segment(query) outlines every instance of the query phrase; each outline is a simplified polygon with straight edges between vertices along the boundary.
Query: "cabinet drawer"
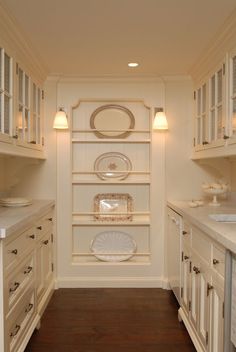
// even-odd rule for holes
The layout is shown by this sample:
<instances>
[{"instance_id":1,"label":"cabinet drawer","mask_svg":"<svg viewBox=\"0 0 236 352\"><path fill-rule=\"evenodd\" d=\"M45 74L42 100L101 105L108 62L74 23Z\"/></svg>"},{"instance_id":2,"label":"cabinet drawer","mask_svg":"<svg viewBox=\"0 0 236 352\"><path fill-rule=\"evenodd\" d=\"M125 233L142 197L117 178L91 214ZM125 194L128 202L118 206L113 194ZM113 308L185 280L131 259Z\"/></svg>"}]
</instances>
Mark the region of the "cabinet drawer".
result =
<instances>
[{"instance_id":1,"label":"cabinet drawer","mask_svg":"<svg viewBox=\"0 0 236 352\"><path fill-rule=\"evenodd\" d=\"M53 212L49 212L38 221L36 225L37 240L38 240L47 232L52 230L53 224Z\"/></svg>"},{"instance_id":2,"label":"cabinet drawer","mask_svg":"<svg viewBox=\"0 0 236 352\"><path fill-rule=\"evenodd\" d=\"M26 260L22 261L18 267L5 279L4 291L5 291L4 299L5 305L5 314L7 315L21 297L30 285L34 282L35 270L35 252L32 252L30 256L28 256Z\"/></svg>"},{"instance_id":3,"label":"cabinet drawer","mask_svg":"<svg viewBox=\"0 0 236 352\"><path fill-rule=\"evenodd\" d=\"M209 237L199 230L197 228L193 227L192 230L192 248L201 258L205 260L206 263L211 264L211 243L212 243Z\"/></svg>"},{"instance_id":4,"label":"cabinet drawer","mask_svg":"<svg viewBox=\"0 0 236 352\"><path fill-rule=\"evenodd\" d=\"M6 245L4 249L4 268L7 272L23 258L25 254L33 249L35 245L35 241L36 237L35 234L35 230L34 228L30 228L30 229L24 232L20 235L8 243Z\"/></svg>"},{"instance_id":5,"label":"cabinet drawer","mask_svg":"<svg viewBox=\"0 0 236 352\"><path fill-rule=\"evenodd\" d=\"M32 288L25 296L8 318L6 322L6 338L7 346L10 346L9 351L14 352L18 350L19 345L22 341L23 338L32 319L36 312L35 305L35 290Z\"/></svg>"},{"instance_id":6,"label":"cabinet drawer","mask_svg":"<svg viewBox=\"0 0 236 352\"><path fill-rule=\"evenodd\" d=\"M214 270L223 277L225 276L225 249L215 244L213 244L212 249L212 265Z\"/></svg>"}]
</instances>

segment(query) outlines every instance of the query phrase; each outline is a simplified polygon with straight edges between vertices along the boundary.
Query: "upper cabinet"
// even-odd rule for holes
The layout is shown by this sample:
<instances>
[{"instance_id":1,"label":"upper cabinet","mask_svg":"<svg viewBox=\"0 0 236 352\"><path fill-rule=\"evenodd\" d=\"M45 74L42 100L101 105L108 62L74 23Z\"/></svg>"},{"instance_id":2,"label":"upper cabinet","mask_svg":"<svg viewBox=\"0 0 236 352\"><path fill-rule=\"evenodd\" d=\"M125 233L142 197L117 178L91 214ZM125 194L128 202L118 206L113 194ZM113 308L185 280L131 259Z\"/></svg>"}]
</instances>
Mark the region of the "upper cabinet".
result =
<instances>
[{"instance_id":1,"label":"upper cabinet","mask_svg":"<svg viewBox=\"0 0 236 352\"><path fill-rule=\"evenodd\" d=\"M230 54L229 59L229 136L230 138L229 143L236 143L236 49Z\"/></svg>"},{"instance_id":2,"label":"upper cabinet","mask_svg":"<svg viewBox=\"0 0 236 352\"><path fill-rule=\"evenodd\" d=\"M5 154L44 159L43 144L44 144L43 131L43 84L47 76L47 72L31 44L27 42L6 8L0 3L0 15L1 19L0 24L0 154Z\"/></svg>"}]
</instances>

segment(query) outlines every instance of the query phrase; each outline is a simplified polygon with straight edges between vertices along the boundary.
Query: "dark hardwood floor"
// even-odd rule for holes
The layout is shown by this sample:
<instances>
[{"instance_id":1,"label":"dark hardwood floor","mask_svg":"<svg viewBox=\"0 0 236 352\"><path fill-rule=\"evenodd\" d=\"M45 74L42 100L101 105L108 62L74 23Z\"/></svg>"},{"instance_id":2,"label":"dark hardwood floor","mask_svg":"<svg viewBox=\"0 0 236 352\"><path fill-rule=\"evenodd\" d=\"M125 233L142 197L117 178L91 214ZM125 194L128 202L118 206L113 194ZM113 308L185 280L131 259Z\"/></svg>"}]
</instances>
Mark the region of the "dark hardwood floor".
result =
<instances>
[{"instance_id":1,"label":"dark hardwood floor","mask_svg":"<svg viewBox=\"0 0 236 352\"><path fill-rule=\"evenodd\" d=\"M45 312L41 322L41 327L39 331L35 331L27 347L25 352L163 352L170 352L179 351L183 352L196 351L183 324L178 322L177 313L177 304L172 292L160 289L113 289L105 288L103 289L60 289L55 292Z\"/></svg>"}]
</instances>

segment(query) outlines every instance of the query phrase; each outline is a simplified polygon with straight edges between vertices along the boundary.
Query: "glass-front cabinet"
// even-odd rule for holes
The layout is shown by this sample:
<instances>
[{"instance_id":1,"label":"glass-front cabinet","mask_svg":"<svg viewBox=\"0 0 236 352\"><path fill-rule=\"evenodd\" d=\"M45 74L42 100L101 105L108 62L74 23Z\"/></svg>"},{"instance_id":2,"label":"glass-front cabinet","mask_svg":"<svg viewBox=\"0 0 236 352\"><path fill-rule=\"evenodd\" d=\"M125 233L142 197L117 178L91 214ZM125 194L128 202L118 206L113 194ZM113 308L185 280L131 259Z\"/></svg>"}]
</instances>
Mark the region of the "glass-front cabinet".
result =
<instances>
[{"instance_id":1,"label":"glass-front cabinet","mask_svg":"<svg viewBox=\"0 0 236 352\"><path fill-rule=\"evenodd\" d=\"M194 147L196 151L218 147L224 145L226 136L226 113L225 96L226 92L225 71L225 63L222 63L198 86L194 92L195 108L195 128Z\"/></svg>"},{"instance_id":2,"label":"glass-front cabinet","mask_svg":"<svg viewBox=\"0 0 236 352\"><path fill-rule=\"evenodd\" d=\"M42 110L43 90L35 79L32 74L26 71L23 66L18 64L15 59L0 43L0 153L15 154L27 156L27 152L30 157L43 157L42 148L43 144L42 121Z\"/></svg>"},{"instance_id":3,"label":"glass-front cabinet","mask_svg":"<svg viewBox=\"0 0 236 352\"><path fill-rule=\"evenodd\" d=\"M236 48L231 54L229 58L229 137L230 137L228 142L229 144L234 143L236 143Z\"/></svg>"},{"instance_id":4,"label":"glass-front cabinet","mask_svg":"<svg viewBox=\"0 0 236 352\"><path fill-rule=\"evenodd\" d=\"M12 65L13 67L12 59L5 51L3 48L0 48L0 141L11 142L12 131L13 111L13 84Z\"/></svg>"}]
</instances>

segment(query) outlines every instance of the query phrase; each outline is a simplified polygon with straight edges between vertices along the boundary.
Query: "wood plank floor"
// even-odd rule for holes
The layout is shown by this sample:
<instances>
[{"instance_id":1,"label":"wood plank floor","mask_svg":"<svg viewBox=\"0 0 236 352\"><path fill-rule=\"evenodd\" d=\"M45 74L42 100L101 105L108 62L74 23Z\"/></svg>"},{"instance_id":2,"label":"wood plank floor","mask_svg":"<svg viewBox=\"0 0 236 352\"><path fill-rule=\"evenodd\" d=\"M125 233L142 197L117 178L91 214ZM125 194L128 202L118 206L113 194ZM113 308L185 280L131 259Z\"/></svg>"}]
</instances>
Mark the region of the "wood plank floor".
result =
<instances>
[{"instance_id":1,"label":"wood plank floor","mask_svg":"<svg viewBox=\"0 0 236 352\"><path fill-rule=\"evenodd\" d=\"M25 352L172 352L177 351L185 352L196 351L183 324L178 322L177 313L177 304L172 292L160 289L119 289L60 289L55 292L45 312L41 322L41 327L39 331L35 331L27 347Z\"/></svg>"}]
</instances>

